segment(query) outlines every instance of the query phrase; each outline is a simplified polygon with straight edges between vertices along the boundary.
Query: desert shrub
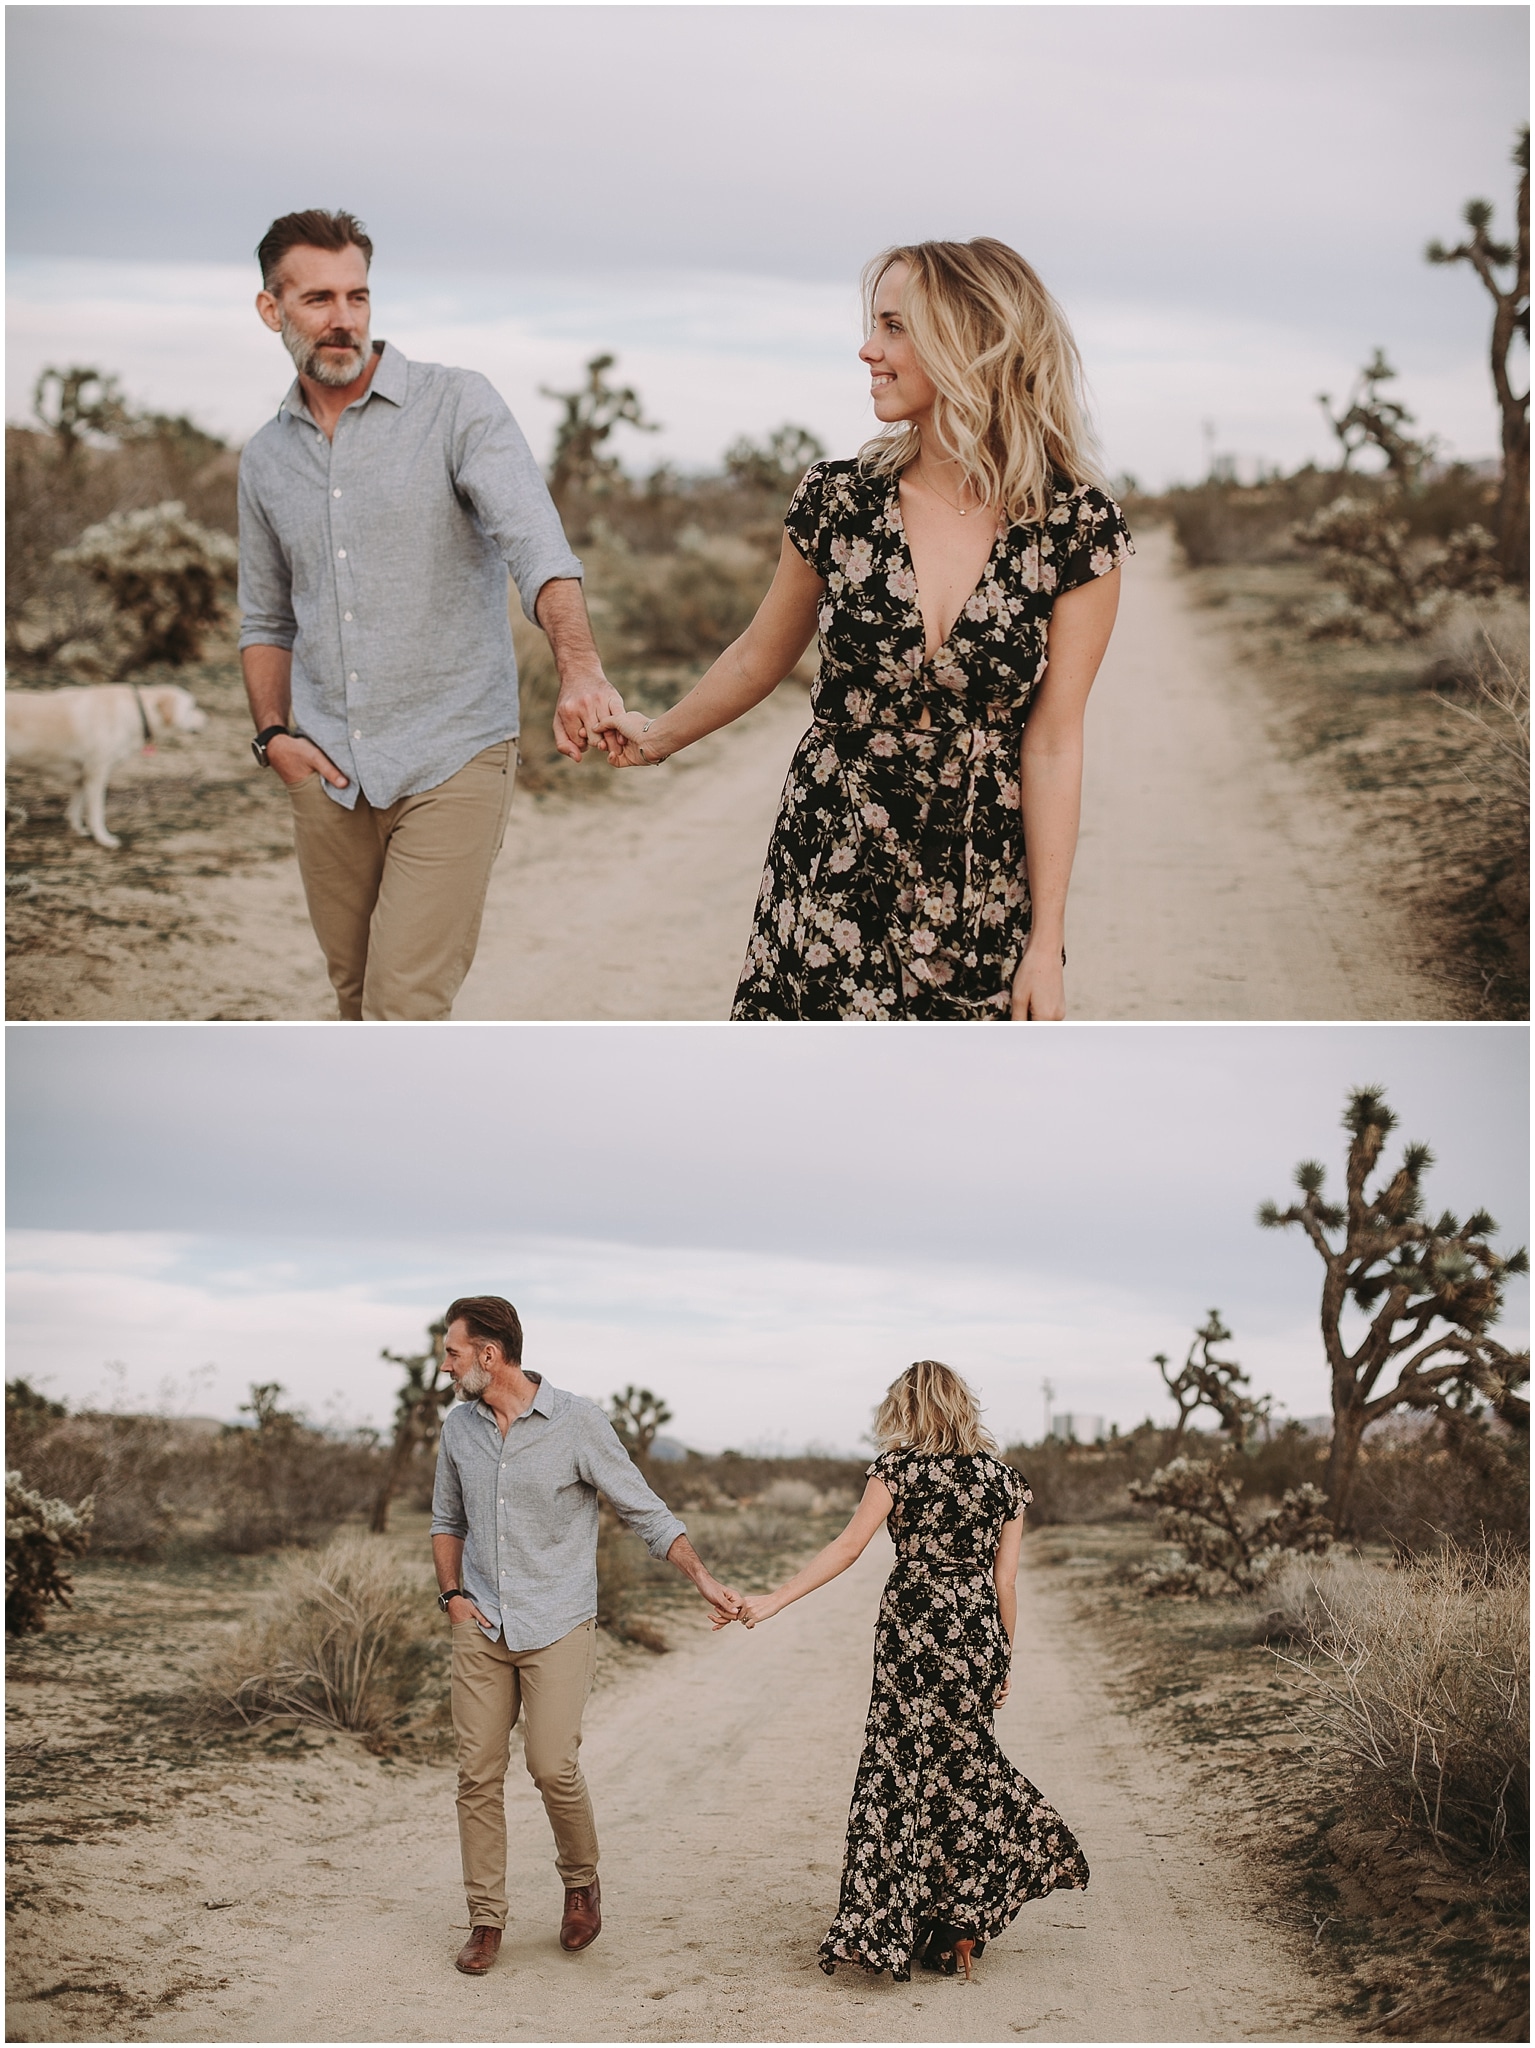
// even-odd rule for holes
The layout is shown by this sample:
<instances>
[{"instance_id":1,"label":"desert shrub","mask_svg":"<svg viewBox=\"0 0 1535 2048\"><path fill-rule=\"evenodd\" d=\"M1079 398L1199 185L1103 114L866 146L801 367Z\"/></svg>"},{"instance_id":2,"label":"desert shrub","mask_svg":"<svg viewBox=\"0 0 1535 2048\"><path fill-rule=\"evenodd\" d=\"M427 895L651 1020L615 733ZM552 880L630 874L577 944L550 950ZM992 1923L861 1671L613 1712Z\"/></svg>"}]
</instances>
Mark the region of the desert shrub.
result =
<instances>
[{"instance_id":1,"label":"desert shrub","mask_svg":"<svg viewBox=\"0 0 1535 2048\"><path fill-rule=\"evenodd\" d=\"M1325 1471L1329 1438L1309 1432L1293 1420L1272 1431L1268 1437L1250 1442L1230 1475L1244 1501L1263 1499L1277 1502L1287 1492L1308 1484L1319 1484Z\"/></svg>"},{"instance_id":2,"label":"desert shrub","mask_svg":"<svg viewBox=\"0 0 1535 2048\"><path fill-rule=\"evenodd\" d=\"M1342 1763L1355 1815L1374 1826L1385 1818L1406 1836L1456 1860L1488 1865L1524 1856L1529 1843L1528 1554L1510 1548L1448 1546L1396 1570L1294 1564L1282 1582L1286 1603L1305 1627L1300 1649L1282 1654L1308 1681L1302 1708L1304 1723L1323 1757Z\"/></svg>"},{"instance_id":3,"label":"desert shrub","mask_svg":"<svg viewBox=\"0 0 1535 2048\"><path fill-rule=\"evenodd\" d=\"M160 1417L87 1412L50 1418L12 1436L9 1454L30 1485L70 1500L91 1496L95 1503L92 1542L96 1553L143 1559L158 1552L182 1524L207 1510L214 1481L209 1464L214 1449L208 1438L193 1436L184 1425Z\"/></svg>"},{"instance_id":4,"label":"desert shrub","mask_svg":"<svg viewBox=\"0 0 1535 2048\"><path fill-rule=\"evenodd\" d=\"M711 535L692 525L682 530L675 551L662 555L640 555L608 539L596 584L602 620L622 638L624 660L654 662L710 662L747 628L772 579L774 561L749 542L734 535Z\"/></svg>"},{"instance_id":5,"label":"desert shrub","mask_svg":"<svg viewBox=\"0 0 1535 2048\"><path fill-rule=\"evenodd\" d=\"M57 563L82 572L109 602L110 614L90 637L54 647L53 659L75 672L105 677L120 675L160 662L179 665L198 659L209 629L221 621L237 581L238 549L235 540L192 519L181 501L170 500L144 509L119 512L87 528L73 545L57 552Z\"/></svg>"},{"instance_id":6,"label":"desert shrub","mask_svg":"<svg viewBox=\"0 0 1535 2048\"><path fill-rule=\"evenodd\" d=\"M648 1476L655 1489L678 1514L692 1507L717 1508L744 1507L757 1502L780 1481L798 1481L808 1484L816 1496L838 1503L825 1511L837 1512L844 1501L850 1514L866 1484L867 1460L812 1453L796 1456L760 1456L728 1450L713 1457L691 1452L685 1461L654 1463Z\"/></svg>"},{"instance_id":7,"label":"desert shrub","mask_svg":"<svg viewBox=\"0 0 1535 2048\"><path fill-rule=\"evenodd\" d=\"M281 1558L270 1588L270 1612L215 1651L202 1677L202 1703L213 1718L254 1726L281 1717L362 1733L379 1746L396 1736L441 1673L441 1637L423 1577L404 1574L382 1541L360 1534L339 1538L318 1556Z\"/></svg>"},{"instance_id":8,"label":"desert shrub","mask_svg":"<svg viewBox=\"0 0 1535 2048\"><path fill-rule=\"evenodd\" d=\"M675 1578L672 1568L653 1558L639 1538L623 1526L605 1499L599 1502L597 1558L598 1597L597 1622L610 1634L661 1655L671 1648L663 1633L636 1608L645 1593Z\"/></svg>"},{"instance_id":9,"label":"desert shrub","mask_svg":"<svg viewBox=\"0 0 1535 2048\"><path fill-rule=\"evenodd\" d=\"M1093 1446L1048 1438L1036 1444L1009 1447L1005 1456L1027 1479L1035 1499L1028 1510L1027 1527L1147 1518L1149 1512L1130 1495L1130 1482L1147 1477L1165 1459L1174 1434L1147 1423L1130 1433Z\"/></svg>"},{"instance_id":10,"label":"desert shrub","mask_svg":"<svg viewBox=\"0 0 1535 2048\"><path fill-rule=\"evenodd\" d=\"M1359 1538L1389 1541L1397 1550L1414 1553L1436 1550L1447 1540L1471 1547L1500 1540L1528 1546L1530 1521L1529 1438L1476 1414L1451 1412L1432 1428L1415 1433L1379 1432L1365 1438L1359 1465L1354 1523Z\"/></svg>"},{"instance_id":11,"label":"desert shrub","mask_svg":"<svg viewBox=\"0 0 1535 2048\"><path fill-rule=\"evenodd\" d=\"M1453 591L1485 598L1501 588L1496 539L1478 523L1450 534L1441 544L1414 540L1396 497L1364 498L1341 495L1293 530L1295 544L1319 556L1323 574L1340 587L1334 601L1317 612L1307 628L1312 636L1374 640L1422 638L1443 616Z\"/></svg>"},{"instance_id":12,"label":"desert shrub","mask_svg":"<svg viewBox=\"0 0 1535 2048\"><path fill-rule=\"evenodd\" d=\"M71 457L63 455L56 435L15 427L6 428L6 634L8 655L22 671L48 672L55 652L74 639L89 639L111 622L111 601L82 570L56 560L89 527L120 513L179 500L198 524L232 536L236 529L237 452L184 420L144 419L116 447L77 444Z\"/></svg>"},{"instance_id":13,"label":"desert shrub","mask_svg":"<svg viewBox=\"0 0 1535 2048\"><path fill-rule=\"evenodd\" d=\"M34 1633L44 1629L46 1609L50 1603L69 1607L73 1581L65 1568L65 1558L82 1554L89 1543L92 1504L88 1498L71 1507L65 1500L47 1497L26 1486L18 1473L6 1472L5 1626L7 1635Z\"/></svg>"},{"instance_id":14,"label":"desert shrub","mask_svg":"<svg viewBox=\"0 0 1535 2048\"><path fill-rule=\"evenodd\" d=\"M238 1555L291 1545L313 1546L349 1517L371 1512L387 1457L369 1431L342 1437L311 1428L296 1414L279 1408L280 1386L269 1384L252 1388L253 1427L227 1426L214 1449L221 1507L214 1538L217 1546Z\"/></svg>"},{"instance_id":15,"label":"desert shrub","mask_svg":"<svg viewBox=\"0 0 1535 2048\"><path fill-rule=\"evenodd\" d=\"M1141 1567L1138 1580L1146 1594L1194 1594L1202 1597L1254 1592L1287 1554L1325 1554L1333 1538L1322 1491L1309 1483L1287 1491L1277 1506L1244 1515L1232 1474L1240 1469L1241 1459L1229 1456L1218 1463L1180 1456L1145 1480L1129 1483L1131 1497L1155 1508L1159 1537L1181 1549L1181 1559Z\"/></svg>"}]
</instances>

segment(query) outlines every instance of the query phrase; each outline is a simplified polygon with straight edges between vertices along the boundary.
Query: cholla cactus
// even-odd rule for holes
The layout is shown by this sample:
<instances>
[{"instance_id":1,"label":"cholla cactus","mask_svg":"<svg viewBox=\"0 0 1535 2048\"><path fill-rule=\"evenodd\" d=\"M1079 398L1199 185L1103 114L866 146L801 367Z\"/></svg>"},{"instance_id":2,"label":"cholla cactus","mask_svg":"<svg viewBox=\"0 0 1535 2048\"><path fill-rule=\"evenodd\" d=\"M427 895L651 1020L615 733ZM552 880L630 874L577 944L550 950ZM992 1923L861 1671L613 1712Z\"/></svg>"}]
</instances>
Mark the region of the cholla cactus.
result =
<instances>
[{"instance_id":1,"label":"cholla cactus","mask_svg":"<svg viewBox=\"0 0 1535 2048\"><path fill-rule=\"evenodd\" d=\"M198 658L206 631L222 617L226 598L237 582L238 550L230 536L205 527L190 517L181 501L168 501L150 508L116 514L86 529L71 547L56 552L55 562L83 570L111 600L115 617L109 645L100 651L107 665L119 675L158 662L180 665Z\"/></svg>"},{"instance_id":2,"label":"cholla cactus","mask_svg":"<svg viewBox=\"0 0 1535 2048\"><path fill-rule=\"evenodd\" d=\"M1341 586L1341 598L1311 621L1311 635L1372 639L1422 637L1438 622L1452 592L1488 597L1500 587L1496 541L1477 523L1453 533L1442 548L1411 543L1406 522L1392 516L1392 500L1361 501L1344 495L1291 530L1297 545L1320 552L1325 575Z\"/></svg>"},{"instance_id":3,"label":"cholla cactus","mask_svg":"<svg viewBox=\"0 0 1535 2048\"><path fill-rule=\"evenodd\" d=\"M8 1636L42 1631L46 1606L51 1602L67 1607L73 1583L62 1567L65 1557L82 1554L88 1545L94 1502L88 1497L74 1509L62 1500L48 1498L27 1487L18 1473L6 1473L5 1625Z\"/></svg>"},{"instance_id":4,"label":"cholla cactus","mask_svg":"<svg viewBox=\"0 0 1535 2048\"><path fill-rule=\"evenodd\" d=\"M1201 1596L1255 1592L1282 1556L1325 1553L1333 1537L1324 1495L1310 1484L1286 1492L1280 1505L1247 1521L1238 1508L1236 1490L1227 1477L1231 1465L1181 1456L1146 1480L1129 1484L1131 1496L1158 1507L1157 1534L1182 1548L1182 1559L1146 1567L1141 1574L1142 1589L1149 1594L1193 1593Z\"/></svg>"}]
</instances>

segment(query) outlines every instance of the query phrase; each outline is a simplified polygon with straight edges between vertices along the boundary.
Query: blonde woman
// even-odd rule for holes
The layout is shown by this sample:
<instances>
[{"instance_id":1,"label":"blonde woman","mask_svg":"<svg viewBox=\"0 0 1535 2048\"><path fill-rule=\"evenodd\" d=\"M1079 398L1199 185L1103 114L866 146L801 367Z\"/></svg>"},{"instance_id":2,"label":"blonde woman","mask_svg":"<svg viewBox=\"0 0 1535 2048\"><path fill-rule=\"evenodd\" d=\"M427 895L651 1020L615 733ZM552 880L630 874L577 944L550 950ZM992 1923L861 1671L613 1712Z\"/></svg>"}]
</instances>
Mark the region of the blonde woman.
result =
<instances>
[{"instance_id":1,"label":"blonde woman","mask_svg":"<svg viewBox=\"0 0 1535 2048\"><path fill-rule=\"evenodd\" d=\"M875 1624L873 1692L849 1816L839 1910L818 1953L828 1975L842 1960L909 1980L912 1962L950 1975L970 1964L1028 1900L1089 1883L1088 1865L1072 1833L1004 1754L993 1735L993 1711L1008 1697L1016 1612L1016 1583L1024 1510L1032 1495L981 1425L977 1400L964 1380L941 1362L915 1362L891 1385L875 1419L880 1450L857 1513L843 1534L775 1592L745 1599L738 1617L749 1630L847 1570L886 1520L897 1552Z\"/></svg>"},{"instance_id":2,"label":"blonde woman","mask_svg":"<svg viewBox=\"0 0 1535 2048\"><path fill-rule=\"evenodd\" d=\"M618 714L604 728L610 759L625 765L655 764L759 703L792 668L819 627L821 657L811 725L789 769L732 1015L737 1019L1057 1019L1064 1016L1065 906L1078 829L1085 702L1110 637L1129 533L1101 482L1084 413L1079 356L1063 315L1025 259L998 240L984 238L887 249L865 272L867 340L861 351L881 432L854 460L816 463L791 502L777 577L751 625L681 701L657 720Z\"/></svg>"}]
</instances>

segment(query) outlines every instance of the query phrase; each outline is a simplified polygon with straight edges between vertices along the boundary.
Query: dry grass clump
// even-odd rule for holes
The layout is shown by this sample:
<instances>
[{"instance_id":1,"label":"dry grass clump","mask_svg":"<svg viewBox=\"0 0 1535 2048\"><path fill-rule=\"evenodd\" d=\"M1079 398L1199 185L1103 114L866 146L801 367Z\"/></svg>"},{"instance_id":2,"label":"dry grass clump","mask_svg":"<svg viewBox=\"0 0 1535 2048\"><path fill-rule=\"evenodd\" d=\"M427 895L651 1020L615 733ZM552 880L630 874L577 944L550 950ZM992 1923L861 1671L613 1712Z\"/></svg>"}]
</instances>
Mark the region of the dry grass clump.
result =
<instances>
[{"instance_id":1,"label":"dry grass clump","mask_svg":"<svg viewBox=\"0 0 1535 2048\"><path fill-rule=\"evenodd\" d=\"M405 1573L382 1540L356 1535L339 1538L315 1557L282 1557L270 1586L270 1613L243 1629L211 1659L203 1682L204 1705L213 1717L255 1727L281 1718L360 1733L376 1746L390 1743L409 1719L441 1660L425 1577Z\"/></svg>"},{"instance_id":2,"label":"dry grass clump","mask_svg":"<svg viewBox=\"0 0 1535 2048\"><path fill-rule=\"evenodd\" d=\"M1386 1819L1403 1835L1455 1863L1489 1866L1525 1855L1529 1836L1529 1558L1512 1548L1467 1549L1451 1546L1391 1572L1347 1563L1288 1563L1270 1586L1301 1637L1298 1652L1284 1657L1310 1680L1301 1711L1321 1755L1345 1767L1348 1800L1359 1818L1375 1825Z\"/></svg>"}]
</instances>

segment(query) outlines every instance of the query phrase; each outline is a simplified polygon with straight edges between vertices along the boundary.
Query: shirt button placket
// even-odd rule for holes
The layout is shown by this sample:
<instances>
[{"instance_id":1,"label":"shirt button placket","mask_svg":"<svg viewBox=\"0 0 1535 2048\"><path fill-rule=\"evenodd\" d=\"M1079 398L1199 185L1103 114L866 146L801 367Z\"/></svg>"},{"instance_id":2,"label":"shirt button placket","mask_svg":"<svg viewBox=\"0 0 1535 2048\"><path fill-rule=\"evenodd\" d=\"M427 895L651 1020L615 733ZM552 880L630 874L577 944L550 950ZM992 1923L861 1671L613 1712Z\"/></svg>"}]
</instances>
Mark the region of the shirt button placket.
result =
<instances>
[{"instance_id":1,"label":"shirt button placket","mask_svg":"<svg viewBox=\"0 0 1535 2048\"><path fill-rule=\"evenodd\" d=\"M331 505L330 526L333 544L343 538L335 505L343 498L343 488L334 482L336 447L332 441L328 467ZM359 683L359 671L347 667L344 692L351 738L355 742L361 742L363 735L361 728L351 723L357 715L351 688ZM342 632L342 662L349 663L355 651L347 644L352 636ZM338 563L349 561L348 549L337 544L333 550ZM347 579L347 572L337 570L338 599L344 598L343 584ZM353 623L353 610L348 608L342 611L343 624Z\"/></svg>"}]
</instances>

